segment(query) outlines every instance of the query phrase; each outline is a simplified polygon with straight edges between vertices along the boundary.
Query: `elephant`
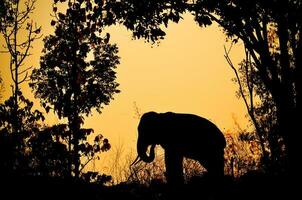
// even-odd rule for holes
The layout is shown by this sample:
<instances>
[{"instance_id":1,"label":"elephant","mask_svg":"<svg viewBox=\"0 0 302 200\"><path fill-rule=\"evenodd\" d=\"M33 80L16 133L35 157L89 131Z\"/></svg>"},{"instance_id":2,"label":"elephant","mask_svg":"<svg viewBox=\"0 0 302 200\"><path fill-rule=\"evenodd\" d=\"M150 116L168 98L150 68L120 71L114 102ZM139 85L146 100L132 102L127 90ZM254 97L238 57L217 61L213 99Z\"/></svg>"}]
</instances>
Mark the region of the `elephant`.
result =
<instances>
[{"instance_id":1,"label":"elephant","mask_svg":"<svg viewBox=\"0 0 302 200\"><path fill-rule=\"evenodd\" d=\"M184 182L183 177L183 169L182 165L183 157L190 158L196 160L207 170L208 174L214 177L222 177L224 174L224 149L226 145L226 141L224 136L217 126L208 120L199 116L191 114L176 113L170 112L162 113L148 112L143 114L138 125L138 133L137 148L138 158L143 161L148 163L153 161L155 157L154 149L156 145L161 145L165 152L165 158L166 174L167 183L178 184L176 183L182 184ZM151 145L149 153L147 153L147 149Z\"/></svg>"}]
</instances>

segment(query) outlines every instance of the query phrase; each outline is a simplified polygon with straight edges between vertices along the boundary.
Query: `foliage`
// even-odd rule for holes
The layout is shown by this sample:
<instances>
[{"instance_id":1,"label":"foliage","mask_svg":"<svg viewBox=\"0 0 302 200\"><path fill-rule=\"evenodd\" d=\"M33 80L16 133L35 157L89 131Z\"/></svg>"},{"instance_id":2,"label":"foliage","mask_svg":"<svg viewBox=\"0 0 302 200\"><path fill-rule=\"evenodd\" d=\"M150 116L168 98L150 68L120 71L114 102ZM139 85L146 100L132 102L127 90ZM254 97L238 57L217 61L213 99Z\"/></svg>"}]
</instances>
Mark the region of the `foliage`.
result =
<instances>
[{"instance_id":1,"label":"foliage","mask_svg":"<svg viewBox=\"0 0 302 200\"><path fill-rule=\"evenodd\" d=\"M44 117L41 112L37 110L33 110L33 102L27 99L23 96L21 91L18 92L19 99L19 103L17 113L14 113L14 97L11 97L2 104L0 104L0 141L1 165L0 163L1 172L16 174L28 173L29 168L30 168L28 160L29 152L28 140L32 135L33 133L37 133L39 130L40 125L39 125L41 121L44 121ZM18 120L22 124L21 129L17 132L14 131L14 121L16 115Z\"/></svg>"},{"instance_id":2,"label":"foliage","mask_svg":"<svg viewBox=\"0 0 302 200\"><path fill-rule=\"evenodd\" d=\"M155 159L154 161L150 163L140 162L135 165L128 168L126 169L129 169L128 173L127 181L131 183L131 182L149 185L155 180L159 180L164 181L165 179L165 167L164 162L163 155L159 155L158 156L159 152L156 148L156 154ZM132 159L127 162L127 166L131 166L130 165L133 161L133 159Z\"/></svg>"},{"instance_id":3,"label":"foliage","mask_svg":"<svg viewBox=\"0 0 302 200\"><path fill-rule=\"evenodd\" d=\"M29 140L29 145L31 152L30 157L32 169L32 174L36 176L51 177L55 177L63 179L67 179L70 178L70 173L68 167L68 163L72 152L68 151L69 136L69 132L67 124L58 124L50 127L45 127L35 134ZM102 175L98 174L98 172L94 172L90 171L86 172L84 171L85 167L90 161L95 159L99 159L99 153L107 151L110 149L110 145L108 142L108 140L101 135L97 135L92 145L85 141L86 140L81 140L80 147L80 154L81 158L86 159L84 164L82 164L80 169L81 175L81 179L86 182L97 182L102 184L110 180L110 176ZM80 129L89 135L93 130Z\"/></svg>"},{"instance_id":4,"label":"foliage","mask_svg":"<svg viewBox=\"0 0 302 200\"><path fill-rule=\"evenodd\" d=\"M1 52L10 53L10 64L11 76L14 83L14 89L17 94L19 85L28 79L28 71L31 67L22 68L25 58L31 55L29 51L32 47L32 43L36 40L40 38L41 27L39 27L30 19L30 15L33 11L36 0L29 0L23 1L22 5L20 1L10 1L4 0L0 6L1 11L0 24L0 31L6 44L2 46L7 50Z\"/></svg>"},{"instance_id":5,"label":"foliage","mask_svg":"<svg viewBox=\"0 0 302 200\"><path fill-rule=\"evenodd\" d=\"M2 98L2 94L4 90L4 86L2 77L1 76L1 72L0 75L0 101Z\"/></svg>"},{"instance_id":6,"label":"foliage","mask_svg":"<svg viewBox=\"0 0 302 200\"><path fill-rule=\"evenodd\" d=\"M301 141L301 134L297 134L295 130L300 130L300 120L297 116L301 113L302 105L302 82L300 78L302 75L302 59L301 55L302 51L302 23L301 19L302 1L290 0L277 1L275 0L258 0L254 1L246 0L227 0L223 1L217 0L178 0L174 1L168 0L159 1L141 0L128 0L120 1L110 0L105 2L108 8L106 13L112 17L112 22L118 22L124 25L133 32L133 35L136 39L142 37L148 41L153 42L162 39L165 34L164 29L170 22L178 22L184 12L189 12L193 14L199 26L207 26L214 22L219 24L223 29L227 36L235 42L242 41L246 50L250 54L253 65L253 71L258 74L261 85L266 91L263 95L269 94L276 109L276 122L277 126L275 131L269 133L282 136L283 142L285 147L286 163L286 172L291 174L300 173L298 166L297 159L302 152L294 150L299 146L298 141ZM263 92L261 89L257 92ZM265 101L268 99L259 99Z\"/></svg>"},{"instance_id":7,"label":"foliage","mask_svg":"<svg viewBox=\"0 0 302 200\"><path fill-rule=\"evenodd\" d=\"M113 175L113 180L112 184L126 183L130 184L131 183L137 183L145 185L151 185L156 182L161 183L166 183L165 172L165 163L164 159L163 150L161 147L155 149L156 155L154 161L150 163L140 162L136 163L135 165L131 165L131 164L135 158L135 156L132 151L127 154L122 155L123 151L122 146L116 149L114 153L114 157L113 161L110 166L112 177ZM205 175L205 168L197 161L188 158L184 158L183 162L183 166L184 178L187 183L194 177L199 177ZM124 161L120 159L122 156L126 158Z\"/></svg>"},{"instance_id":8,"label":"foliage","mask_svg":"<svg viewBox=\"0 0 302 200\"><path fill-rule=\"evenodd\" d=\"M250 171L262 170L262 166L263 160L260 142L257 138L257 135L253 132L249 132L239 129L241 130L231 132L229 131L224 133L227 142L227 146L225 149L225 174L235 178L239 178ZM156 159L151 163L140 162L133 166L130 166L133 161L135 156L131 154L126 156L126 161L122 166L121 162L114 167L119 167L118 171L122 171L117 178L118 182L126 181L129 183L140 183L149 185L156 180L165 182L165 170L164 157L161 149L157 148L156 151ZM202 177L205 173L205 168L197 161L186 158L183 161L184 180L188 183L195 177ZM117 150L116 153L120 153Z\"/></svg>"},{"instance_id":9,"label":"foliage","mask_svg":"<svg viewBox=\"0 0 302 200\"><path fill-rule=\"evenodd\" d=\"M255 139L257 138L255 133L243 132L229 132L225 133L227 144L225 151L225 173L234 177L238 178L250 171L254 171L258 170L262 168L262 152L259 140Z\"/></svg>"},{"instance_id":10,"label":"foliage","mask_svg":"<svg viewBox=\"0 0 302 200\"><path fill-rule=\"evenodd\" d=\"M100 172L87 171L89 172L84 173L81 177L81 179L85 182L92 183L96 183L102 185L103 185L108 182L112 180L112 177L110 175L100 174L98 173Z\"/></svg>"},{"instance_id":11,"label":"foliage","mask_svg":"<svg viewBox=\"0 0 302 200\"><path fill-rule=\"evenodd\" d=\"M279 168L280 169L284 169L284 158L285 154L284 147L284 140L282 136L277 130L278 126L277 119L277 110L275 102L273 101L271 93L267 89L261 80L259 72L255 71L255 64L251 61L250 56L248 52L246 52L246 57L239 65L238 69L236 69L231 60L228 53L231 49L225 54L225 56L229 64L234 71L236 76L233 80L239 87L237 94L238 98L242 98L248 111L250 118L251 123L255 126L255 133L257 137L260 144L263 157L263 161L264 167L271 171L277 172Z\"/></svg>"},{"instance_id":12,"label":"foliage","mask_svg":"<svg viewBox=\"0 0 302 200\"><path fill-rule=\"evenodd\" d=\"M5 25L4 23L7 18L6 16L7 14L8 1L2 0L0 3L0 28L2 29Z\"/></svg>"},{"instance_id":13,"label":"foliage","mask_svg":"<svg viewBox=\"0 0 302 200\"><path fill-rule=\"evenodd\" d=\"M31 151L31 160L32 172L34 176L53 177L68 178L68 167L67 169L68 163L69 153L66 146L63 141L66 136L67 136L66 131L66 124L59 124L51 127L45 127L35 134L29 139L29 144Z\"/></svg>"},{"instance_id":14,"label":"foliage","mask_svg":"<svg viewBox=\"0 0 302 200\"><path fill-rule=\"evenodd\" d=\"M31 67L24 66L24 62L27 57L31 55L30 50L34 41L40 38L41 27L38 27L30 18L31 14L35 8L34 7L36 0L26 0L21 4L20 0L10 1L4 0L0 6L0 32L4 39L5 43L3 46L5 50L0 53L9 53L10 57L10 62L9 66L12 80L13 81L12 90L12 107L11 114L12 124L14 131L12 132L18 132L22 130L21 123L22 119L19 118L18 114L19 104L24 102L23 96L19 94L20 90L19 88L21 84L28 80L28 74Z\"/></svg>"},{"instance_id":15,"label":"foliage","mask_svg":"<svg viewBox=\"0 0 302 200\"><path fill-rule=\"evenodd\" d=\"M57 113L59 117L69 117L74 110L81 114L90 114L92 108L96 108L99 113L103 105L107 105L112 98L112 94L120 92L117 89L118 84L115 82L116 74L114 70L119 63L118 50L116 46L109 44L109 33L101 37L102 27L99 27L99 21L93 18L93 10L98 8L92 6L89 0L81 3L70 3L65 14L55 12L57 21L53 20L52 23L56 24L55 31L55 35L51 35L44 38L44 47L43 51L44 55L41 58L41 64L39 69L35 69L31 77L33 81L30 85L35 91L35 95L41 99L42 106L48 111L52 109Z\"/></svg>"},{"instance_id":16,"label":"foliage","mask_svg":"<svg viewBox=\"0 0 302 200\"><path fill-rule=\"evenodd\" d=\"M36 97L40 98L41 104L48 113L51 109L61 118L63 117L68 119L68 151L72 152L72 156L69 161L70 174L73 171L74 176L78 178L81 172L81 168L80 160L81 156L86 156L90 162L96 152L108 150L110 146L107 139L103 140L103 149L100 149L99 144L102 138L97 136L94 145L90 145L86 140L88 135L92 133L92 129L82 129L81 127L84 122L84 115L89 115L94 108L100 113L104 105L108 105L114 94L119 92L118 88L118 83L115 82L116 76L115 68L119 63L118 50L116 45L109 43L110 36L109 33L103 34L103 19L97 19L95 16L102 2L82 1L68 1L66 12L64 13L58 11L58 1L54 1L53 8L55 19L51 21L51 25L55 27L55 33L44 38L44 43L43 56L41 56L40 69L34 69L31 77L32 81L30 85L34 91ZM67 1L59 1L63 3Z\"/></svg>"},{"instance_id":17,"label":"foliage","mask_svg":"<svg viewBox=\"0 0 302 200\"><path fill-rule=\"evenodd\" d=\"M20 101L19 108L17 112L17 116L21 121L23 125L21 131L28 130L32 130L39 125L38 124L39 121L44 121L44 117L42 113L41 112L37 110L33 110L33 102L32 102L24 97L21 91L19 91L18 94ZM13 119L12 114L14 107L14 102L13 97L10 97L10 98L0 105L0 112L1 116L0 121L0 126L5 128L9 133L13 133Z\"/></svg>"}]
</instances>

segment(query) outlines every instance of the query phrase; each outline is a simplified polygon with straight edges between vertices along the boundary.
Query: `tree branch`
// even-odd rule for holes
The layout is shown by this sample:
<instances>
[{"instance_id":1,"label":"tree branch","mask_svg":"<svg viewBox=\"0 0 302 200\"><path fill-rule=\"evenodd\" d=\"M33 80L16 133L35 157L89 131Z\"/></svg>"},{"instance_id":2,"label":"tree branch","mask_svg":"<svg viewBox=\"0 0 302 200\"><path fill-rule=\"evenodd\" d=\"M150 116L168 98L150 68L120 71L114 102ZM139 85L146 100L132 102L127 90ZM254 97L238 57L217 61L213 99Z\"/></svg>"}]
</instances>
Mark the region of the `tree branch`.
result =
<instances>
[{"instance_id":1,"label":"tree branch","mask_svg":"<svg viewBox=\"0 0 302 200\"><path fill-rule=\"evenodd\" d=\"M17 82L17 84L20 84L26 81L27 81L28 73L27 71L23 79L22 80Z\"/></svg>"},{"instance_id":2,"label":"tree branch","mask_svg":"<svg viewBox=\"0 0 302 200\"><path fill-rule=\"evenodd\" d=\"M20 75L24 73L33 68L33 66L32 66L30 67L29 67L20 72L18 72L18 75Z\"/></svg>"},{"instance_id":3,"label":"tree branch","mask_svg":"<svg viewBox=\"0 0 302 200\"><path fill-rule=\"evenodd\" d=\"M82 171L86 166L86 165L94 159L94 156L90 157L92 158L87 158L89 159L85 162L86 163L82 165L80 170L79 171L80 174Z\"/></svg>"},{"instance_id":4,"label":"tree branch","mask_svg":"<svg viewBox=\"0 0 302 200\"><path fill-rule=\"evenodd\" d=\"M230 67L231 67L235 74L236 78L236 79L238 82L239 87L239 91L243 99L247 109L248 109L248 113L250 111L250 107L244 93L243 87L237 70L233 64L229 56L229 53L232 47L232 45L228 51L227 52L225 45L224 47L225 54L224 56Z\"/></svg>"}]
</instances>

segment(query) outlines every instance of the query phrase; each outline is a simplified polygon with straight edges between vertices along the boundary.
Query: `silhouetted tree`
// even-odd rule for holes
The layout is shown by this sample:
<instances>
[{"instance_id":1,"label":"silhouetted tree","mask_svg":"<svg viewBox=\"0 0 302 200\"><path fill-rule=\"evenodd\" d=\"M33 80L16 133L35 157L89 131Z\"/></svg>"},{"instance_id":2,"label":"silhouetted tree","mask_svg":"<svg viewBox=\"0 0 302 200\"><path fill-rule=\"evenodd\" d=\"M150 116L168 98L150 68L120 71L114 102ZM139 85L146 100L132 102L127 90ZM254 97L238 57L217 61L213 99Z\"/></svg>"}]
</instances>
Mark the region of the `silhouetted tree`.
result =
<instances>
[{"instance_id":1,"label":"silhouetted tree","mask_svg":"<svg viewBox=\"0 0 302 200\"><path fill-rule=\"evenodd\" d=\"M252 137L260 144L263 156L263 167L268 170L276 172L279 170L284 170L284 164L283 156L284 158L283 142L284 142L282 137L277 130L278 126L277 121L276 110L276 106L274 102L270 93L264 85L259 76L255 71L255 64L252 62L251 57L248 51L246 51L246 57L239 65L238 70L234 65L229 55L233 45L231 45L230 49L225 51L225 57L235 74L234 82L238 84L239 88L237 92L237 96L243 99L249 115L251 123L254 125L255 129L254 133L258 136L256 138ZM252 138L248 135L254 134L250 132L245 134L248 138Z\"/></svg>"},{"instance_id":2,"label":"silhouetted tree","mask_svg":"<svg viewBox=\"0 0 302 200\"><path fill-rule=\"evenodd\" d=\"M31 134L38 130L38 122L44 119L41 112L33 109L33 103L24 97L20 89L20 85L26 81L28 81L28 74L31 67L25 67L24 64L25 59L30 55L30 50L32 47L32 43L40 37L41 27L38 27L30 18L31 13L34 11L35 7L34 7L36 0L28 0L22 1L16 0L12 1L4 0L0 2L0 32L4 40L3 48L5 49L0 53L8 53L10 57L9 67L12 80L12 96L0 105L0 109L1 121L0 125L1 137L7 138L3 140L2 152L7 152L6 158L10 160L6 164L4 158L3 162L6 167L15 172L18 173L28 167L28 160L26 160L28 151L27 141Z\"/></svg>"},{"instance_id":3,"label":"silhouetted tree","mask_svg":"<svg viewBox=\"0 0 302 200\"><path fill-rule=\"evenodd\" d=\"M20 86L23 82L28 81L28 73L31 67L24 67L24 63L25 59L30 55L30 48L32 48L32 43L40 37L41 27L37 27L30 18L30 15L33 11L36 0L25 0L22 5L19 0L9 1L6 0L2 2L1 10L3 10L1 19L0 32L4 38L5 44L4 48L7 50L1 52L6 52L10 54L10 66L11 77L13 81L12 89L14 104L12 112L13 124L13 132L18 132L21 128L21 123L22 119L18 119L17 114L19 106L19 102Z\"/></svg>"},{"instance_id":4,"label":"silhouetted tree","mask_svg":"<svg viewBox=\"0 0 302 200\"><path fill-rule=\"evenodd\" d=\"M3 80L1 76L1 72L0 75L0 101L2 98L2 93L4 89L3 82Z\"/></svg>"},{"instance_id":5,"label":"silhouetted tree","mask_svg":"<svg viewBox=\"0 0 302 200\"><path fill-rule=\"evenodd\" d=\"M41 57L40 68L33 71L31 86L35 92L35 96L40 98L41 103L47 112L51 109L61 118L67 118L69 131L68 146L68 151L72 152L72 157L69 161L69 171L73 170L74 175L77 179L81 173L80 164L80 157L82 153L88 155L90 151L84 152L92 146L87 146L86 142L87 136L93 131L90 129L81 129L84 119L84 115L89 115L94 107L100 113L103 106L109 104L110 100L113 99L113 94L118 93L118 83L115 82L116 74L114 70L119 63L118 50L116 46L109 43L109 33L103 34L103 19L94 17L103 1L79 1L68 1L66 12L64 13L58 11L58 0L55 0L53 6L55 19L51 21L51 25L55 27L55 34L45 37L44 42L43 56ZM109 145L108 140L104 138L104 150L108 149Z\"/></svg>"},{"instance_id":6,"label":"silhouetted tree","mask_svg":"<svg viewBox=\"0 0 302 200\"><path fill-rule=\"evenodd\" d=\"M19 102L19 107L16 114L14 111L14 101L14 97L11 97L2 104L0 104L0 158L1 156L0 165L1 173L4 173L4 175L25 175L30 173L30 165L29 160L30 148L28 144L29 137L30 139L34 133L38 133L40 127L39 123L45 119L42 113L37 110L33 110L33 103L22 95L21 91L18 92ZM16 116L21 124L20 128L18 132L14 132L14 122Z\"/></svg>"},{"instance_id":7,"label":"silhouetted tree","mask_svg":"<svg viewBox=\"0 0 302 200\"><path fill-rule=\"evenodd\" d=\"M177 22L181 19L181 15L185 12L189 12L193 14L197 23L201 26L205 26L210 25L214 22L218 23L223 29L228 37L236 41L241 40L249 53L254 64L253 68L275 105L276 111L276 122L278 126L278 134L283 138L286 149L288 167L287 171L293 174L302 172L298 168L298 158L301 154L300 146L301 136L297 130L301 130L299 125L301 120L298 117L302 109L302 82L301 78L302 72L302 59L301 55L302 47L302 19L301 21L302 2L294 0L257 0L253 1L245 0L227 0L223 1L215 0L178 0L174 1L168 0L159 1L143 0L128 0L120 1L108 0L105 5L106 11L106 15L111 17L110 23L120 22L133 32L133 36L137 38L142 37L149 41L155 42L165 36L162 25L168 26L169 21ZM273 37L270 33L274 31Z\"/></svg>"},{"instance_id":8,"label":"silhouetted tree","mask_svg":"<svg viewBox=\"0 0 302 200\"><path fill-rule=\"evenodd\" d=\"M49 177L55 177L67 180L70 176L70 172L68 166L70 157L73 152L68 151L69 135L70 135L67 124L58 124L53 126L40 128L40 131L33 134L28 143L31 151L30 155L30 162L32 170L32 175L38 176ZM99 158L98 153L102 152L107 151L110 147L108 140L99 134L94 140L93 144L89 144L88 142L83 139L79 146L79 150L80 156L84 163L80 167L81 178L87 182L100 181L99 177L108 177L105 175L101 175L97 172L84 172L85 166L91 161ZM93 131L90 129L83 129L79 130L86 133L83 134L89 134Z\"/></svg>"},{"instance_id":9,"label":"silhouetted tree","mask_svg":"<svg viewBox=\"0 0 302 200\"><path fill-rule=\"evenodd\" d=\"M4 18L5 20L6 11L7 11L6 7L7 5L6 4L7 2L3 0L3 1L0 2L0 24L2 27L3 23Z\"/></svg>"},{"instance_id":10,"label":"silhouetted tree","mask_svg":"<svg viewBox=\"0 0 302 200\"><path fill-rule=\"evenodd\" d=\"M35 133L29 140L29 145L31 149L31 158L30 160L32 168L32 174L36 176L51 177L58 177L64 179L69 178L68 162L68 158L70 157L65 140L68 136L67 129L65 124L59 124L51 127L43 127L40 131Z\"/></svg>"}]
</instances>

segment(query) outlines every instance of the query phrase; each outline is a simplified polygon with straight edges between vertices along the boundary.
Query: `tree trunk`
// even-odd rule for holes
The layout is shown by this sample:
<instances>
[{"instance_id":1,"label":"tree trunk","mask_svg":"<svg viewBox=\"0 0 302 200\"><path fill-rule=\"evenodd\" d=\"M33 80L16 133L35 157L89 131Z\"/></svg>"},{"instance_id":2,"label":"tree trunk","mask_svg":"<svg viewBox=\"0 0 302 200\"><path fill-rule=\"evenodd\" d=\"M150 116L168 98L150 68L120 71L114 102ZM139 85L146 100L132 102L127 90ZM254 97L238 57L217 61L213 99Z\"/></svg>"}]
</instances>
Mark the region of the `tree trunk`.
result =
<instances>
[{"instance_id":1,"label":"tree trunk","mask_svg":"<svg viewBox=\"0 0 302 200\"><path fill-rule=\"evenodd\" d=\"M296 95L296 107L295 112L293 117L294 119L294 125L293 129L295 129L295 136L292 137L292 141L291 142L293 147L297 147L294 149L296 150L292 149L294 153L291 159L291 163L293 163L293 170L296 174L297 172L298 177L302 177L302 170L298 169L300 165L298 163L300 158L302 154L301 147L302 136L301 129L302 117L301 119L302 109L302 56L302 28L298 29L299 39L297 42L297 46L295 55L294 55L296 63L294 74L295 85Z\"/></svg>"},{"instance_id":2,"label":"tree trunk","mask_svg":"<svg viewBox=\"0 0 302 200\"><path fill-rule=\"evenodd\" d=\"M73 118L70 124L70 128L72 136L73 151L72 152L72 162L74 165L74 175L76 179L79 178L79 168L80 164L79 149L79 140L78 136L79 134L80 128L78 124L78 116L73 116Z\"/></svg>"},{"instance_id":3,"label":"tree trunk","mask_svg":"<svg viewBox=\"0 0 302 200\"><path fill-rule=\"evenodd\" d=\"M277 115L279 126L280 135L283 137L285 146L286 146L286 161L285 166L286 174L290 175L294 175L297 171L296 172L295 166L297 166L297 161L295 160L298 160L299 156L297 156L297 152L295 151L296 147L299 147L296 145L299 145L299 140L296 140L299 138L299 134L297 132L297 121L295 115L296 111L296 107L293 103L292 99L289 99L287 93L284 89L283 92L280 97L280 101L277 105L278 114Z\"/></svg>"},{"instance_id":4,"label":"tree trunk","mask_svg":"<svg viewBox=\"0 0 302 200\"><path fill-rule=\"evenodd\" d=\"M80 92L80 82L78 82L78 78L79 70L78 63L76 63L77 57L76 52L74 52L74 60L75 62L72 67L72 77L71 86L72 92L74 95L72 103L72 125L73 145L73 163L75 168L74 169L75 178L78 179L80 175L80 168L79 170L80 165L79 144L79 140L80 128L81 124L80 123L79 108L78 108Z\"/></svg>"}]
</instances>

